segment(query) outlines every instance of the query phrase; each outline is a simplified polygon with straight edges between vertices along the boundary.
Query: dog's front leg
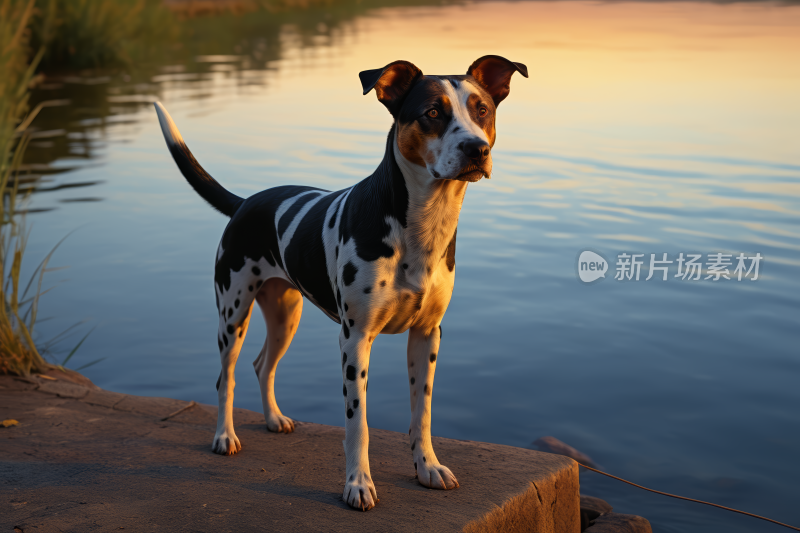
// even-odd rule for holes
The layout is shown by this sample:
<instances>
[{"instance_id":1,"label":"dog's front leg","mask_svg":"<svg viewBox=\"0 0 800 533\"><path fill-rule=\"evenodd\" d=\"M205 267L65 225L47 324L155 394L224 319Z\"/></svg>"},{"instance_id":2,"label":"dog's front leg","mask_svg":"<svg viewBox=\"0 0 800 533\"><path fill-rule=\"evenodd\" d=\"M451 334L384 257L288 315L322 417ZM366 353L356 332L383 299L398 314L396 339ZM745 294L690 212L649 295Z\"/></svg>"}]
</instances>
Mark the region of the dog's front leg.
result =
<instances>
[{"instance_id":1,"label":"dog's front leg","mask_svg":"<svg viewBox=\"0 0 800 533\"><path fill-rule=\"evenodd\" d=\"M445 466L439 463L433 449L431 439L431 403L435 369L441 337L441 328L435 328L429 332L420 328L410 328L407 357L412 417L409 435L415 470L420 483L426 487L440 489L451 489L460 486L452 472Z\"/></svg>"},{"instance_id":2,"label":"dog's front leg","mask_svg":"<svg viewBox=\"0 0 800 533\"><path fill-rule=\"evenodd\" d=\"M340 340L344 386L346 439L343 441L346 459L346 479L342 499L354 508L368 510L375 506L378 500L376 491L371 477L368 456L369 438L366 411L366 398L371 342L357 331L350 329L347 338L341 333Z\"/></svg>"}]
</instances>

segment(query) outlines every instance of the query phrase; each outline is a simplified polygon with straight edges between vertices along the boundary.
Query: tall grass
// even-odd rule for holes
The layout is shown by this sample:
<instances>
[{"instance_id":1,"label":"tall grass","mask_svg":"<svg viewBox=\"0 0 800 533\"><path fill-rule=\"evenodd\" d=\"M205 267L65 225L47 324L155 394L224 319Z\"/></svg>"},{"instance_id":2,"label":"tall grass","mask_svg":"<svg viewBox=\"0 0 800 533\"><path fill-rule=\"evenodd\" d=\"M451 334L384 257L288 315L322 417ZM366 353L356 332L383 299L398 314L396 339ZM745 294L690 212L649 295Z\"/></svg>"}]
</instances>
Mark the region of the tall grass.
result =
<instances>
[{"instance_id":1,"label":"tall grass","mask_svg":"<svg viewBox=\"0 0 800 533\"><path fill-rule=\"evenodd\" d=\"M40 66L43 71L74 70L89 68L112 67L131 68L144 57L158 51L159 44L174 38L177 30L173 17L161 0L51 0L48 10L34 17L31 36L33 47L44 46L45 50ZM43 19L49 16L53 18L49 33Z\"/></svg>"},{"instance_id":2,"label":"tall grass","mask_svg":"<svg viewBox=\"0 0 800 533\"><path fill-rule=\"evenodd\" d=\"M16 175L29 138L19 126L28 112L29 89L34 82L34 73L45 52L42 46L33 54L30 47L30 23L36 14L35 0L2 0L0 7L0 272L2 276L0 293L0 372L26 375L33 371L42 372L50 367L37 349L32 336L38 308L38 298L41 292L41 278L46 268L46 262L38 269L39 279L34 297L27 298L34 277L21 292L21 265L26 243L24 224L17 212L17 182ZM41 20L43 35L49 32L51 18L44 16Z\"/></svg>"}]
</instances>

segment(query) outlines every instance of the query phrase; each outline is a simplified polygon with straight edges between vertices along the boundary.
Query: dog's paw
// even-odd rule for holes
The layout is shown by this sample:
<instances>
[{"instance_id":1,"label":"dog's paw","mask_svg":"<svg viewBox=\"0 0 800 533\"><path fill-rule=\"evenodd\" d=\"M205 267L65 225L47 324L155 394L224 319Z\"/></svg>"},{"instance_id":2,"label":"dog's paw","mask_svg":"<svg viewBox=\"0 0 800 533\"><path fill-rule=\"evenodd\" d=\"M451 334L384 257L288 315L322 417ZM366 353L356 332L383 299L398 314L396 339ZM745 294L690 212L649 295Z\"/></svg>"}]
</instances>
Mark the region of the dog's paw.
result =
<instances>
[{"instance_id":1,"label":"dog's paw","mask_svg":"<svg viewBox=\"0 0 800 533\"><path fill-rule=\"evenodd\" d=\"M363 473L355 473L348 476L348 480L345 485L343 493L343 499L349 506L366 511L374 507L378 501L376 490L370 476Z\"/></svg>"},{"instance_id":2,"label":"dog's paw","mask_svg":"<svg viewBox=\"0 0 800 533\"><path fill-rule=\"evenodd\" d=\"M292 433L295 429L295 422L291 419L281 414L271 413L265 417L267 428L270 432L285 433Z\"/></svg>"},{"instance_id":3,"label":"dog's paw","mask_svg":"<svg viewBox=\"0 0 800 533\"><path fill-rule=\"evenodd\" d=\"M459 483L451 471L445 466L440 464L418 463L417 464L417 476L420 483L429 488L447 490L459 487Z\"/></svg>"},{"instance_id":4,"label":"dog's paw","mask_svg":"<svg viewBox=\"0 0 800 533\"><path fill-rule=\"evenodd\" d=\"M242 447L239 440L233 431L225 431L216 434L212 444L212 452L223 455L232 455L240 451Z\"/></svg>"}]
</instances>

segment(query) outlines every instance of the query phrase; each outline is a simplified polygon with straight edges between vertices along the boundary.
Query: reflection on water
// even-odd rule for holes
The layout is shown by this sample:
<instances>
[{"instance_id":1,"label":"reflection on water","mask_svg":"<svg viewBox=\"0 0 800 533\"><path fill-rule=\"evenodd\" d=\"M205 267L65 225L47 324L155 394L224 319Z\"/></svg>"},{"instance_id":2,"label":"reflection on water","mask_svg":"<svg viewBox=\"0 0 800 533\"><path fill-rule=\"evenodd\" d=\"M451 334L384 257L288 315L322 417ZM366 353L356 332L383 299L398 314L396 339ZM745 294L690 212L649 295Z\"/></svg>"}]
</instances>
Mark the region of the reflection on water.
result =
<instances>
[{"instance_id":1,"label":"reflection on water","mask_svg":"<svg viewBox=\"0 0 800 533\"><path fill-rule=\"evenodd\" d=\"M404 57L429 73L460 74L478 56L494 52L527 64L532 78L513 78L510 97L499 107L494 178L471 185L460 220L456 290L445 320L432 429L437 435L525 446L541 435L553 435L587 453L608 470L644 484L792 522L800 431L797 342L800 193L800 104L800 7L774 4L519 2L426 7L334 8L276 15L263 13L188 21L181 46L166 45L162 63L107 77L96 74L53 79L36 94L37 101L69 99L71 105L46 108L35 122L39 132L28 155L27 187L37 188L30 205L34 227L29 246L32 260L72 229L80 228L57 253L70 279L48 295L42 306L54 319L41 323L39 334L46 339L76 319L91 318L98 328L75 356L76 365L109 356L86 372L98 385L123 392L170 396L214 404L217 369L212 281L213 255L225 223L183 181L166 151L150 101L163 100L201 164L240 196L286 182L336 189L368 176L380 160L390 118L373 96L362 97L357 73ZM299 419L342 425L336 325L308 305L297 337L281 365L275 389L284 412ZM687 282L673 276L667 281L579 283L574 262L584 248L599 252L614 262L618 253L762 254L759 281ZM618 511L645 515L659 532L767 531L747 520L670 501L582 473L583 492L606 497ZM378 338L371 361L370 424L404 432L409 419L402 336ZM236 405L260 410L260 395L245 354L257 355L265 328L253 321L238 371Z\"/></svg>"}]
</instances>

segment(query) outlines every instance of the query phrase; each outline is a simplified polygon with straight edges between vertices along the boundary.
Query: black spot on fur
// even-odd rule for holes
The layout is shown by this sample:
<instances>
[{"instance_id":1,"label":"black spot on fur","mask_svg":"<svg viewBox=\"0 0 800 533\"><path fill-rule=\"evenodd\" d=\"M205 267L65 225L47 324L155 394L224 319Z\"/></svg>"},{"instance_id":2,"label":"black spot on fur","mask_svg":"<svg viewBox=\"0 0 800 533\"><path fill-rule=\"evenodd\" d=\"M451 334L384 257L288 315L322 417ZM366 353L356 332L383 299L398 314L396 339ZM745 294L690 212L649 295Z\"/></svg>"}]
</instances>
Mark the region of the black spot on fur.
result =
<instances>
[{"instance_id":1,"label":"black spot on fur","mask_svg":"<svg viewBox=\"0 0 800 533\"><path fill-rule=\"evenodd\" d=\"M353 481L354 477L354 476L352 473L349 478L349 481Z\"/></svg>"},{"instance_id":2,"label":"black spot on fur","mask_svg":"<svg viewBox=\"0 0 800 533\"><path fill-rule=\"evenodd\" d=\"M364 370L362 370L361 375L362 379L363 378L366 376L366 371Z\"/></svg>"},{"instance_id":3,"label":"black spot on fur","mask_svg":"<svg viewBox=\"0 0 800 533\"><path fill-rule=\"evenodd\" d=\"M423 455L423 462L426 462L426 459Z\"/></svg>"},{"instance_id":4,"label":"black spot on fur","mask_svg":"<svg viewBox=\"0 0 800 533\"><path fill-rule=\"evenodd\" d=\"M431 353L430 356L430 362L432 363L436 361L436 359L437 355L435 353Z\"/></svg>"},{"instance_id":5,"label":"black spot on fur","mask_svg":"<svg viewBox=\"0 0 800 533\"><path fill-rule=\"evenodd\" d=\"M346 379L351 381L355 381L356 377L356 370L354 366L352 365L348 365L346 371Z\"/></svg>"},{"instance_id":6,"label":"black spot on fur","mask_svg":"<svg viewBox=\"0 0 800 533\"><path fill-rule=\"evenodd\" d=\"M408 269L408 266L410 266L406 263L404 263L403 262L402 267L404 270Z\"/></svg>"},{"instance_id":7,"label":"black spot on fur","mask_svg":"<svg viewBox=\"0 0 800 533\"><path fill-rule=\"evenodd\" d=\"M382 280L380 283L381 288L386 286L386 280Z\"/></svg>"},{"instance_id":8,"label":"black spot on fur","mask_svg":"<svg viewBox=\"0 0 800 533\"><path fill-rule=\"evenodd\" d=\"M233 314L233 309L228 309L227 318L231 318Z\"/></svg>"},{"instance_id":9,"label":"black spot on fur","mask_svg":"<svg viewBox=\"0 0 800 533\"><path fill-rule=\"evenodd\" d=\"M257 289L258 287L259 289L263 282L262 280L258 280L256 283L256 284Z\"/></svg>"},{"instance_id":10,"label":"black spot on fur","mask_svg":"<svg viewBox=\"0 0 800 533\"><path fill-rule=\"evenodd\" d=\"M339 248L337 245L335 248L335 258L338 259L339 252Z\"/></svg>"},{"instance_id":11,"label":"black spot on fur","mask_svg":"<svg viewBox=\"0 0 800 533\"><path fill-rule=\"evenodd\" d=\"M237 290L239 291L236 293L240 295L241 294L241 290Z\"/></svg>"},{"instance_id":12,"label":"black spot on fur","mask_svg":"<svg viewBox=\"0 0 800 533\"><path fill-rule=\"evenodd\" d=\"M236 299L234 303L235 308L238 308L240 304L240 300L238 299Z\"/></svg>"},{"instance_id":13,"label":"black spot on fur","mask_svg":"<svg viewBox=\"0 0 800 533\"><path fill-rule=\"evenodd\" d=\"M217 309L219 309L219 297L215 290L215 300Z\"/></svg>"},{"instance_id":14,"label":"black spot on fur","mask_svg":"<svg viewBox=\"0 0 800 533\"><path fill-rule=\"evenodd\" d=\"M216 382L216 390L218 391L220 386L222 374L221 372L220 374L217 381Z\"/></svg>"},{"instance_id":15,"label":"black spot on fur","mask_svg":"<svg viewBox=\"0 0 800 533\"><path fill-rule=\"evenodd\" d=\"M416 438L413 443L412 441L411 450L413 451L415 448L416 442Z\"/></svg>"},{"instance_id":16,"label":"black spot on fur","mask_svg":"<svg viewBox=\"0 0 800 533\"><path fill-rule=\"evenodd\" d=\"M343 385L343 395L346 396L347 396L347 390L346 385Z\"/></svg>"},{"instance_id":17,"label":"black spot on fur","mask_svg":"<svg viewBox=\"0 0 800 533\"><path fill-rule=\"evenodd\" d=\"M252 269L252 273L257 276L260 276L261 272L260 268L257 266L253 266Z\"/></svg>"},{"instance_id":18,"label":"black spot on fur","mask_svg":"<svg viewBox=\"0 0 800 533\"><path fill-rule=\"evenodd\" d=\"M416 473L417 468L417 464L418 463L414 462L414 467Z\"/></svg>"},{"instance_id":19,"label":"black spot on fur","mask_svg":"<svg viewBox=\"0 0 800 533\"><path fill-rule=\"evenodd\" d=\"M353 319L349 319L349 323L350 327L354 326L354 321Z\"/></svg>"},{"instance_id":20,"label":"black spot on fur","mask_svg":"<svg viewBox=\"0 0 800 533\"><path fill-rule=\"evenodd\" d=\"M343 352L342 361L342 365L343 367L347 360L347 354Z\"/></svg>"},{"instance_id":21,"label":"black spot on fur","mask_svg":"<svg viewBox=\"0 0 800 533\"><path fill-rule=\"evenodd\" d=\"M221 339L218 338L218 344L220 353L221 352L223 348L223 344Z\"/></svg>"},{"instance_id":22,"label":"black spot on fur","mask_svg":"<svg viewBox=\"0 0 800 533\"><path fill-rule=\"evenodd\" d=\"M229 342L227 337L224 333L223 336L223 341L225 346L227 347Z\"/></svg>"},{"instance_id":23,"label":"black spot on fur","mask_svg":"<svg viewBox=\"0 0 800 533\"><path fill-rule=\"evenodd\" d=\"M234 329L233 325L229 324L227 327L227 331L229 334L233 334L234 333Z\"/></svg>"},{"instance_id":24,"label":"black spot on fur","mask_svg":"<svg viewBox=\"0 0 800 533\"><path fill-rule=\"evenodd\" d=\"M456 229L452 238L446 250L446 265L449 271L452 272L455 266L456 241L457 229Z\"/></svg>"},{"instance_id":25,"label":"black spot on fur","mask_svg":"<svg viewBox=\"0 0 800 533\"><path fill-rule=\"evenodd\" d=\"M363 292L366 294L372 293L371 292L371 287L366 287Z\"/></svg>"},{"instance_id":26,"label":"black spot on fur","mask_svg":"<svg viewBox=\"0 0 800 533\"><path fill-rule=\"evenodd\" d=\"M343 270L342 275L345 286L351 285L354 281L358 270L352 262L345 263Z\"/></svg>"},{"instance_id":27,"label":"black spot on fur","mask_svg":"<svg viewBox=\"0 0 800 533\"><path fill-rule=\"evenodd\" d=\"M341 302L341 293L338 287L337 286L336 297L337 305L340 309L342 305Z\"/></svg>"},{"instance_id":28,"label":"black spot on fur","mask_svg":"<svg viewBox=\"0 0 800 533\"><path fill-rule=\"evenodd\" d=\"M355 399L354 401L353 399L353 409L358 408L359 404L359 399Z\"/></svg>"},{"instance_id":29,"label":"black spot on fur","mask_svg":"<svg viewBox=\"0 0 800 533\"><path fill-rule=\"evenodd\" d=\"M411 377L410 379L410 383L411 385L415 384L415 377Z\"/></svg>"},{"instance_id":30,"label":"black spot on fur","mask_svg":"<svg viewBox=\"0 0 800 533\"><path fill-rule=\"evenodd\" d=\"M352 418L353 414L353 410L349 408L348 407L347 414L347 418L350 419Z\"/></svg>"},{"instance_id":31,"label":"black spot on fur","mask_svg":"<svg viewBox=\"0 0 800 533\"><path fill-rule=\"evenodd\" d=\"M227 308L223 307L221 312L221 316L224 318L226 313L226 309Z\"/></svg>"},{"instance_id":32,"label":"black spot on fur","mask_svg":"<svg viewBox=\"0 0 800 533\"><path fill-rule=\"evenodd\" d=\"M349 310L348 304L345 302L344 306L344 310L347 311Z\"/></svg>"},{"instance_id":33,"label":"black spot on fur","mask_svg":"<svg viewBox=\"0 0 800 533\"><path fill-rule=\"evenodd\" d=\"M254 288L251 284L248 288L250 292L251 291L252 292Z\"/></svg>"},{"instance_id":34,"label":"black spot on fur","mask_svg":"<svg viewBox=\"0 0 800 533\"><path fill-rule=\"evenodd\" d=\"M347 324L343 323L342 326L343 332L346 339L349 339L350 333Z\"/></svg>"},{"instance_id":35,"label":"black spot on fur","mask_svg":"<svg viewBox=\"0 0 800 533\"><path fill-rule=\"evenodd\" d=\"M427 382L424 386L423 390L426 395L428 391L428 387Z\"/></svg>"},{"instance_id":36,"label":"black spot on fur","mask_svg":"<svg viewBox=\"0 0 800 533\"><path fill-rule=\"evenodd\" d=\"M245 332L244 328L241 328L239 332L239 338L242 338L244 336L244 332Z\"/></svg>"},{"instance_id":37,"label":"black spot on fur","mask_svg":"<svg viewBox=\"0 0 800 533\"><path fill-rule=\"evenodd\" d=\"M443 336L443 333L441 325L439 327L440 338L440 342Z\"/></svg>"}]
</instances>

